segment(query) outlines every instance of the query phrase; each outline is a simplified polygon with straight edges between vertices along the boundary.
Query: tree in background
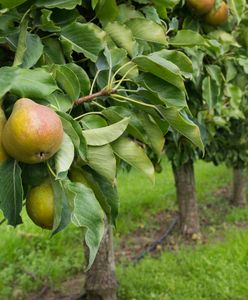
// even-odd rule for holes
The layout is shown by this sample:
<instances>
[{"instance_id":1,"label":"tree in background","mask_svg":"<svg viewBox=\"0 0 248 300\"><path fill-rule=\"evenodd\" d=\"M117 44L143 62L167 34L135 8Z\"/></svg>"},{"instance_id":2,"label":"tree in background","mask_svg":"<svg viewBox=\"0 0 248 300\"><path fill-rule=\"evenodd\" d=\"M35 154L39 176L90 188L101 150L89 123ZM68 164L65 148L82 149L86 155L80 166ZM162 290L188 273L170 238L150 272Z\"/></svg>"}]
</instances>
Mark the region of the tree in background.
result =
<instances>
[{"instance_id":1,"label":"tree in background","mask_svg":"<svg viewBox=\"0 0 248 300\"><path fill-rule=\"evenodd\" d=\"M242 83L246 72L246 59L244 59L244 52L248 50L241 50L241 54L237 55L237 50L240 49L240 45L236 39L237 33L242 32L241 36L245 39L244 27L247 8L245 1L238 1L229 3L230 14L227 22L220 27L210 26L203 17L192 19L192 15L180 10L177 17L181 20L182 32L193 31L186 45L177 45L182 47L193 63L193 74L192 81L188 81L186 85L188 97L188 105L192 114L190 118L199 125L205 145L219 145L221 152L224 145L218 144L218 140L222 138L218 134L218 127L230 128L230 120L235 119L237 124L241 124L244 114L241 100L245 95L245 85L242 87L237 83L238 79L234 82L234 77L239 77ZM196 201L193 162L197 159L203 156L183 137L173 130L171 130L171 135L167 138L166 153L172 164L174 173L177 191L177 200L179 205L181 229L184 235L192 237L193 234L199 232L199 218ZM216 153L214 146L208 146L207 154L206 158L210 156L215 157ZM221 1L216 1L215 6L221 8ZM199 34L197 42L194 43L194 35ZM234 133L235 138L231 137L232 141L236 141L236 135ZM244 142L244 149L248 148ZM225 151L229 151L228 144ZM241 70L243 76L239 75Z\"/></svg>"},{"instance_id":2,"label":"tree in background","mask_svg":"<svg viewBox=\"0 0 248 300\"><path fill-rule=\"evenodd\" d=\"M241 1L237 11L237 15L230 25L227 29L225 41L225 47L226 57L222 64L225 66L226 82L225 93L226 97L230 97L231 101L229 103L225 98L221 107L221 114L217 121L215 129L210 132L211 138L206 145L206 159L212 161L217 165L224 162L229 167L233 168L233 188L231 200L231 204L238 206L246 205L246 188L247 182L246 173L246 169L248 165L248 137L247 139L248 125L247 119L248 113L247 105L248 69L248 37L247 33L248 17L248 5ZM219 43L223 35L218 35Z\"/></svg>"}]
</instances>

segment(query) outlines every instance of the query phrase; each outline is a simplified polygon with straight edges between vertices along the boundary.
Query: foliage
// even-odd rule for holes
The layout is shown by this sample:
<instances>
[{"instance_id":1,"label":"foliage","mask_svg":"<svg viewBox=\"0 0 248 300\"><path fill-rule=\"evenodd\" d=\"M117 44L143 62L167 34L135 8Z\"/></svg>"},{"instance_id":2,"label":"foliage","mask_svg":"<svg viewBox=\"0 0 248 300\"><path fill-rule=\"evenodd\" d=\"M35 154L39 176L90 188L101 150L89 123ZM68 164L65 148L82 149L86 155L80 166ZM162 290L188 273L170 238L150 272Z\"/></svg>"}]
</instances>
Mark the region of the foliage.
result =
<instances>
[{"instance_id":1,"label":"foliage","mask_svg":"<svg viewBox=\"0 0 248 300\"><path fill-rule=\"evenodd\" d=\"M247 127L246 123L247 75L247 51L246 34L244 31L244 27L247 22L247 5L245 1L230 1L229 6L230 14L227 22L221 26L217 27L213 27L206 24L199 18L193 18L186 13L180 11L178 18L183 18L182 27L183 30L193 30L196 34L201 34L201 38L205 41L201 46L195 47L184 47L184 51L191 59L193 66L193 77L192 81L186 83L186 87L189 98L188 104L191 111L193 120L198 124L202 134L204 144L206 147L206 159L212 161L219 163L225 161L230 165L244 165L247 157L247 142L246 135ZM174 165L178 166L188 161L189 159L194 160L202 156L196 149L191 146L186 139L172 129L170 137L167 140L166 153Z\"/></svg>"},{"instance_id":2,"label":"foliage","mask_svg":"<svg viewBox=\"0 0 248 300\"><path fill-rule=\"evenodd\" d=\"M50 106L56 111L62 122L66 136L58 153L45 163L31 166L11 160L3 163L0 168L1 194L0 206L9 224L15 226L22 222L20 215L26 194L31 187L39 184L48 176L53 187L55 206L55 215L52 235L65 228L70 221L77 226L86 228L86 242L90 249L90 265L93 261L103 233L104 211L110 221L114 224L118 213L118 200L116 188L116 170L122 160L140 170L154 182L154 168L146 153L146 149L159 158L164 145L164 137L170 128L182 134L199 148L203 148L199 129L187 116L188 111L185 81L192 76L192 61L180 50L181 45L193 46L205 44L205 40L198 34L188 29L177 31L177 21L168 15L180 1L136 1L125 3L97 0L88 1L74 0L53 1L16 0L8 1L0 0L1 9L0 36L0 94L6 115L10 116L14 102L21 97L28 97L38 103ZM81 182L74 182L69 175L72 167L81 171ZM9 205L8 199L13 199L13 205Z\"/></svg>"}]
</instances>

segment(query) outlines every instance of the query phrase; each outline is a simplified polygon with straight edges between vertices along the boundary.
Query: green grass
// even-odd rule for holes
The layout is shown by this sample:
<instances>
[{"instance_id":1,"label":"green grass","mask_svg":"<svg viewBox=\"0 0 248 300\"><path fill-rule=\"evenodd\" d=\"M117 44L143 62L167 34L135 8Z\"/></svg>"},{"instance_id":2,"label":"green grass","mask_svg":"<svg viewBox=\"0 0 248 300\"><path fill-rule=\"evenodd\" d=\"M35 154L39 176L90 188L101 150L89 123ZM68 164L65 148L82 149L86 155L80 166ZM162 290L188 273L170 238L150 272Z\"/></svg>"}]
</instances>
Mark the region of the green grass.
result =
<instances>
[{"instance_id":1,"label":"green grass","mask_svg":"<svg viewBox=\"0 0 248 300\"><path fill-rule=\"evenodd\" d=\"M165 252L159 259L147 258L139 263L137 266L130 266L127 268L118 267L118 277L121 283L119 291L119 299L124 300L134 299L139 300L204 300L232 300L241 299L246 300L248 296L248 231L244 232L236 229L230 229L226 235L225 242L217 242L211 245L204 245L198 246L194 249L185 246L176 252Z\"/></svg>"},{"instance_id":2,"label":"green grass","mask_svg":"<svg viewBox=\"0 0 248 300\"><path fill-rule=\"evenodd\" d=\"M118 280L120 284L119 295L121 300L137 299L176 300L224 299L237 300L238 296L245 300L248 298L247 282L248 272L247 268L248 256L248 233L243 229L233 229L232 223L248 220L248 208L229 209L223 221L229 224L225 232L220 232L226 235L226 239L217 242L215 237L212 243L197 246L193 248L189 246L180 246L178 252L166 252L158 259L147 257L135 267L130 265L125 269L122 265L118 265ZM74 274L82 271L84 259L82 249L82 240L83 234L81 230L71 226L51 239L49 237L49 232L39 229L23 214L24 224L14 229L4 224L0 226L0 300L25 299L26 295L32 291L40 288L46 283L52 287L59 287L61 282ZM118 183L120 198L120 214L116 234L116 246L122 236L143 224L147 229L154 215L163 209L176 209L174 180L169 163L164 160L162 173L156 175L156 182L154 186L138 172L133 170L129 173L120 172ZM210 203L217 203L215 214L212 217L212 211L207 209L205 213L213 218L213 224L217 223L219 211L229 206L226 199L217 199L215 191L231 183L231 172L224 166L216 167L209 163L198 162L195 167L198 200L201 208Z\"/></svg>"},{"instance_id":3,"label":"green grass","mask_svg":"<svg viewBox=\"0 0 248 300\"><path fill-rule=\"evenodd\" d=\"M48 231L43 230L33 225L24 213L24 224L20 225L17 229L4 225L0 226L0 291L0 299L14 299L15 294L22 298L28 292L43 286L46 283L51 286L55 286L65 278L82 270L83 257L82 244L83 235L81 230L72 227L68 228L62 233L55 236L51 239Z\"/></svg>"}]
</instances>

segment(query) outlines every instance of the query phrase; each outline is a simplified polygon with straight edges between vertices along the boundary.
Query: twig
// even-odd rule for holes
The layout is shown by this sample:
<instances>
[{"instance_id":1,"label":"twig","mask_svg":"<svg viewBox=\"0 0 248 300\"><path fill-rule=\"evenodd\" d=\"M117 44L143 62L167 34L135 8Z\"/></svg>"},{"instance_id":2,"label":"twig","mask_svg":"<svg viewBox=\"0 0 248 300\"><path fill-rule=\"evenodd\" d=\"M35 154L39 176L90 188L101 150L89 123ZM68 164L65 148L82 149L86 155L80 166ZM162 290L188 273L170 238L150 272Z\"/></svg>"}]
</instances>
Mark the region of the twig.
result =
<instances>
[{"instance_id":1,"label":"twig","mask_svg":"<svg viewBox=\"0 0 248 300\"><path fill-rule=\"evenodd\" d=\"M102 96L111 96L109 95L114 94L116 93L116 89L109 89L111 90L106 89L102 89L102 90L92 94L85 96L81 97L74 102L74 106L75 104L76 106L81 104L85 102L89 102L94 100L96 98Z\"/></svg>"},{"instance_id":2,"label":"twig","mask_svg":"<svg viewBox=\"0 0 248 300\"><path fill-rule=\"evenodd\" d=\"M174 219L173 219L170 224L169 227L161 237L150 245L144 252L137 256L133 258L134 263L138 263L140 260L144 258L146 254L152 252L156 249L159 244L162 244L163 241L166 240L166 239L172 231L178 222L178 217Z\"/></svg>"}]
</instances>

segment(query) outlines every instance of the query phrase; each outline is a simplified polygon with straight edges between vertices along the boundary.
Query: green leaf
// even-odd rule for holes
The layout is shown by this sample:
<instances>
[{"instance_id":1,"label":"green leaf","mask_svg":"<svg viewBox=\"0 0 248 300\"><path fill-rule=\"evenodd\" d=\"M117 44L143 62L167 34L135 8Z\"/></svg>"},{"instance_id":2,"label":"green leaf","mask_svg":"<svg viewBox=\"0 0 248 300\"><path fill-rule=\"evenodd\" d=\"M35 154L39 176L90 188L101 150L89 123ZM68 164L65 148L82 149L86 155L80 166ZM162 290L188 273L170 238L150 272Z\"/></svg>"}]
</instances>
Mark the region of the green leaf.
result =
<instances>
[{"instance_id":1,"label":"green leaf","mask_svg":"<svg viewBox=\"0 0 248 300\"><path fill-rule=\"evenodd\" d=\"M136 39L143 40L149 42L157 43L165 45L169 44L168 43L166 37L166 33L163 27L153 21L145 19L137 18L138 19L133 19L129 20L126 24L131 30L133 35Z\"/></svg>"},{"instance_id":2,"label":"green leaf","mask_svg":"<svg viewBox=\"0 0 248 300\"><path fill-rule=\"evenodd\" d=\"M116 2L116 0L99 0L96 7L96 15L99 19L100 21L103 25L109 22L111 22L115 20L118 14L118 8Z\"/></svg>"},{"instance_id":3,"label":"green leaf","mask_svg":"<svg viewBox=\"0 0 248 300\"><path fill-rule=\"evenodd\" d=\"M23 195L23 191L21 175L21 169L18 164L16 160L8 160L0 164L0 208L3 212L4 216L8 221L9 225L15 226L23 222L20 215L22 208Z\"/></svg>"},{"instance_id":4,"label":"green leaf","mask_svg":"<svg viewBox=\"0 0 248 300\"><path fill-rule=\"evenodd\" d=\"M16 72L14 72L13 68L5 67L1 68L0 69L0 97L3 97L11 88L12 83L15 79L16 75L17 76Z\"/></svg>"},{"instance_id":5,"label":"green leaf","mask_svg":"<svg viewBox=\"0 0 248 300\"><path fill-rule=\"evenodd\" d=\"M49 32L60 32L61 28L55 24L51 17L53 13L53 11L46 9L41 9L41 12L42 14L40 18L41 24L40 26L41 30Z\"/></svg>"},{"instance_id":6,"label":"green leaf","mask_svg":"<svg viewBox=\"0 0 248 300\"><path fill-rule=\"evenodd\" d=\"M193 68L191 60L182 52L174 50L168 50L164 49L156 53L163 58L168 60L175 64L180 70L183 75L187 78L190 78L193 71Z\"/></svg>"},{"instance_id":7,"label":"green leaf","mask_svg":"<svg viewBox=\"0 0 248 300\"><path fill-rule=\"evenodd\" d=\"M232 84L227 84L226 87L225 93L229 98L230 96L230 103L232 107L238 109L240 105L242 99L243 93L241 89L237 86Z\"/></svg>"},{"instance_id":8,"label":"green leaf","mask_svg":"<svg viewBox=\"0 0 248 300\"><path fill-rule=\"evenodd\" d=\"M123 48L127 51L130 56L133 57L137 55L138 51L138 45L134 38L134 37L131 30L125 25L117 22L112 22L114 23L108 23L106 27L105 26L105 31L107 32L118 47Z\"/></svg>"},{"instance_id":9,"label":"green leaf","mask_svg":"<svg viewBox=\"0 0 248 300\"><path fill-rule=\"evenodd\" d=\"M74 145L76 150L81 158L81 159L85 161L87 156L87 147L86 142L82 133L82 129L78 122L73 119L69 114L61 112L57 112L59 115L61 119L63 126L64 130L71 139Z\"/></svg>"},{"instance_id":10,"label":"green leaf","mask_svg":"<svg viewBox=\"0 0 248 300\"><path fill-rule=\"evenodd\" d=\"M21 97L38 98L44 98L49 95L53 92L58 88L55 83L50 73L41 68L37 68L33 70L17 68L15 67L5 67L1 68L0 77L0 83L5 80L7 80L7 83L5 83L3 88L0 88L0 92L4 92L10 91L14 94ZM12 81L10 86L9 84L9 76L12 75Z\"/></svg>"},{"instance_id":11,"label":"green leaf","mask_svg":"<svg viewBox=\"0 0 248 300\"><path fill-rule=\"evenodd\" d=\"M154 120L149 114L144 113L140 113L139 116L142 122L144 129L145 130L149 140L151 147L159 158L163 149L165 140L164 137L163 133L156 122Z\"/></svg>"},{"instance_id":12,"label":"green leaf","mask_svg":"<svg viewBox=\"0 0 248 300\"><path fill-rule=\"evenodd\" d=\"M65 65L71 70L72 70L77 77L80 85L80 95L83 96L88 95L90 91L90 87L91 85L90 80L87 74L83 68L73 63L72 63Z\"/></svg>"},{"instance_id":13,"label":"green leaf","mask_svg":"<svg viewBox=\"0 0 248 300\"><path fill-rule=\"evenodd\" d=\"M104 215L102 210L92 190L83 184L81 183L71 183L71 182L67 184L67 188L73 195L73 201L74 207L71 219L73 224L80 227L86 227L85 241L90 250L88 266L87 268L89 269L94 261L95 258L100 245L101 240L103 236L104 230Z\"/></svg>"},{"instance_id":14,"label":"green leaf","mask_svg":"<svg viewBox=\"0 0 248 300\"><path fill-rule=\"evenodd\" d=\"M168 82L173 85L182 90L185 90L183 78L182 78L180 70L177 65L176 65L168 60L163 58L156 52L153 53L147 56L142 55L135 58L133 60L139 67L142 71L148 72Z\"/></svg>"},{"instance_id":15,"label":"green leaf","mask_svg":"<svg viewBox=\"0 0 248 300\"><path fill-rule=\"evenodd\" d=\"M204 151L204 146L201 137L200 131L198 126L182 114L179 109L173 107L169 108L164 108L166 107L159 106L159 110L163 115L165 119L169 124L169 125L187 138L194 144L198 147L203 151Z\"/></svg>"},{"instance_id":16,"label":"green leaf","mask_svg":"<svg viewBox=\"0 0 248 300\"><path fill-rule=\"evenodd\" d=\"M71 221L71 214L72 210L70 206L69 205L67 195L64 186L61 187L60 183L57 181L53 181L54 202L55 202L55 219L57 220L54 224L53 229L52 236L63 230ZM56 209L57 206L58 209Z\"/></svg>"},{"instance_id":17,"label":"green leaf","mask_svg":"<svg viewBox=\"0 0 248 300\"><path fill-rule=\"evenodd\" d=\"M122 120L123 118L128 117L129 118L129 122L128 126L126 130L130 135L145 143L148 142L146 138L145 132L141 121L135 112L125 107L119 106L112 106L108 108L107 108L102 111L102 114L109 120L114 123L115 122Z\"/></svg>"},{"instance_id":18,"label":"green leaf","mask_svg":"<svg viewBox=\"0 0 248 300\"><path fill-rule=\"evenodd\" d=\"M181 30L177 32L177 35L169 40L169 44L170 44L175 47L187 47L202 46L206 46L206 42L204 38L198 33L194 31L190 30Z\"/></svg>"},{"instance_id":19,"label":"green leaf","mask_svg":"<svg viewBox=\"0 0 248 300\"><path fill-rule=\"evenodd\" d=\"M132 166L137 169L141 171L144 174L154 183L155 180L154 169L153 165L147 156L143 149L134 142L131 140L127 138L121 137L116 141L111 144L115 154Z\"/></svg>"},{"instance_id":20,"label":"green leaf","mask_svg":"<svg viewBox=\"0 0 248 300\"><path fill-rule=\"evenodd\" d=\"M69 97L66 95L62 93L56 91L50 95L46 97L46 99L55 110L63 112L66 112L72 108L73 104Z\"/></svg>"},{"instance_id":21,"label":"green leaf","mask_svg":"<svg viewBox=\"0 0 248 300\"><path fill-rule=\"evenodd\" d=\"M219 66L215 65L208 65L207 64L206 69L212 80L214 80L217 85L218 86L220 87L222 85L223 81L223 75L221 71L221 68Z\"/></svg>"},{"instance_id":22,"label":"green leaf","mask_svg":"<svg viewBox=\"0 0 248 300\"><path fill-rule=\"evenodd\" d=\"M55 71L55 77L59 87L70 97L71 101L74 101L78 99L80 94L80 84L78 78L74 72L66 65L56 65L54 69Z\"/></svg>"},{"instance_id":23,"label":"green leaf","mask_svg":"<svg viewBox=\"0 0 248 300\"><path fill-rule=\"evenodd\" d=\"M73 50L79 53L82 53L93 62L96 62L99 52L104 49L106 43L105 40L106 33L94 24L92 23L83 24L79 23L74 23L62 28L61 34L61 38L71 44Z\"/></svg>"},{"instance_id":24,"label":"green leaf","mask_svg":"<svg viewBox=\"0 0 248 300\"><path fill-rule=\"evenodd\" d=\"M66 9L71 10L69 9L74 9L76 6L81 4L82 0L36 0L35 3L36 6L38 7L55 8Z\"/></svg>"},{"instance_id":25,"label":"green leaf","mask_svg":"<svg viewBox=\"0 0 248 300\"><path fill-rule=\"evenodd\" d=\"M235 16L236 20L237 20L238 24L240 23L244 14L246 5L246 1L244 0L229 0L228 4L230 9L233 16Z\"/></svg>"},{"instance_id":26,"label":"green leaf","mask_svg":"<svg viewBox=\"0 0 248 300\"><path fill-rule=\"evenodd\" d=\"M65 133L64 132L63 140L60 148L58 152L56 153L55 158L56 180L57 179L65 179L67 175L67 173L73 161L74 157L74 146L72 142L70 137Z\"/></svg>"},{"instance_id":27,"label":"green leaf","mask_svg":"<svg viewBox=\"0 0 248 300\"><path fill-rule=\"evenodd\" d=\"M88 159L87 164L94 170L101 175L105 177L108 181L113 182L114 182L116 175L116 160L112 149L110 145L106 144L108 145L101 146L95 147L97 146L88 146L87 157Z\"/></svg>"},{"instance_id":28,"label":"green leaf","mask_svg":"<svg viewBox=\"0 0 248 300\"><path fill-rule=\"evenodd\" d=\"M99 0L91 0L91 4L93 9L95 9L96 5L98 4Z\"/></svg>"},{"instance_id":29,"label":"green leaf","mask_svg":"<svg viewBox=\"0 0 248 300\"><path fill-rule=\"evenodd\" d=\"M93 191L102 208L107 216L110 222L115 225L115 221L117 217L118 213L119 205L118 195L116 185L107 181L106 178L100 175L92 169L83 167L85 168L73 168L70 172L70 179L74 182L80 182L85 184L90 187Z\"/></svg>"},{"instance_id":30,"label":"green leaf","mask_svg":"<svg viewBox=\"0 0 248 300\"><path fill-rule=\"evenodd\" d=\"M84 136L88 145L95 146L102 146L104 145L112 142L121 136L126 129L129 121L129 118L124 118L123 120L114 124L105 127L93 129L84 130L83 133Z\"/></svg>"},{"instance_id":31,"label":"green leaf","mask_svg":"<svg viewBox=\"0 0 248 300\"><path fill-rule=\"evenodd\" d=\"M26 49L24 53L23 60L21 66L21 67L26 68L30 68L35 65L41 56L43 52L43 45L42 45L40 37L38 35L34 34L27 33L26 36Z\"/></svg>"},{"instance_id":32,"label":"green leaf","mask_svg":"<svg viewBox=\"0 0 248 300\"><path fill-rule=\"evenodd\" d=\"M89 115L85 115L80 121L80 122L82 125L84 130L90 129L101 128L99 127L104 127L108 126L108 124L106 120L101 115L97 114L91 114Z\"/></svg>"},{"instance_id":33,"label":"green leaf","mask_svg":"<svg viewBox=\"0 0 248 300\"><path fill-rule=\"evenodd\" d=\"M43 40L44 48L44 54L45 60L47 64L60 64L62 65L66 63L65 60L62 47L58 40L51 38L47 38Z\"/></svg>"},{"instance_id":34,"label":"green leaf","mask_svg":"<svg viewBox=\"0 0 248 300\"><path fill-rule=\"evenodd\" d=\"M148 73L143 75L142 79L144 80L145 87L148 89L160 99L167 106L187 107L186 97L184 92L173 85L168 83L161 79L151 74Z\"/></svg>"},{"instance_id":35,"label":"green leaf","mask_svg":"<svg viewBox=\"0 0 248 300\"><path fill-rule=\"evenodd\" d=\"M3 8L8 8L10 9L20 5L28 0L0 0L0 6L1 4Z\"/></svg>"},{"instance_id":36,"label":"green leaf","mask_svg":"<svg viewBox=\"0 0 248 300\"><path fill-rule=\"evenodd\" d=\"M213 110L218 98L219 93L219 89L215 81L211 80L210 76L206 76L208 77L205 77L202 83L202 96L203 98L206 102L208 106L208 108L211 114L213 114Z\"/></svg>"}]
</instances>

